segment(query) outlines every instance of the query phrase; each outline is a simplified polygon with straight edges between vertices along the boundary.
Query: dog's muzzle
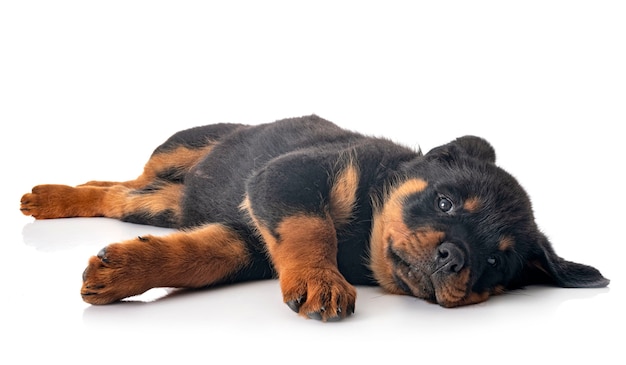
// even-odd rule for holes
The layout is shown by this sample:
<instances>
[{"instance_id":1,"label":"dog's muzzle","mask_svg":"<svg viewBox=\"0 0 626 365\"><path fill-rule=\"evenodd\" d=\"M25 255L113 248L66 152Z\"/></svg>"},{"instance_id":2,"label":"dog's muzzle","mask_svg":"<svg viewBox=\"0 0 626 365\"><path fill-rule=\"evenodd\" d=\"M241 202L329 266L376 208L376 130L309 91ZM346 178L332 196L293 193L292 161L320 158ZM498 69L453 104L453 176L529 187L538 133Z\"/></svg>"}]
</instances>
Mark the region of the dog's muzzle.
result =
<instances>
[{"instance_id":1,"label":"dog's muzzle","mask_svg":"<svg viewBox=\"0 0 626 365\"><path fill-rule=\"evenodd\" d=\"M468 283L470 275L468 256L461 244L448 241L444 241L438 245L428 254L421 257L411 257L410 253L397 252L390 246L390 256L396 268L394 277L398 286L408 294L434 302L446 307L452 307L458 305L469 293Z\"/></svg>"}]
</instances>

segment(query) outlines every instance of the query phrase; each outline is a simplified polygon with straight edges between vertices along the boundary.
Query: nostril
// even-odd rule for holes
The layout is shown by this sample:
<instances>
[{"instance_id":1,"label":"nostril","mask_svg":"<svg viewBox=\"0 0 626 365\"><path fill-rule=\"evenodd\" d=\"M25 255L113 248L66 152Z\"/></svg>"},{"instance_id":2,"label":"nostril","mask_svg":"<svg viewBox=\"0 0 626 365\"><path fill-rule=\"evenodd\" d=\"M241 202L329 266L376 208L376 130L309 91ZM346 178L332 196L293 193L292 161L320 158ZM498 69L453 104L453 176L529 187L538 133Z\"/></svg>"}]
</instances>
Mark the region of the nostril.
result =
<instances>
[{"instance_id":1,"label":"nostril","mask_svg":"<svg viewBox=\"0 0 626 365\"><path fill-rule=\"evenodd\" d=\"M464 266L465 261L463 252L456 244L449 242L442 242L437 249L437 255L436 259L438 268L446 268L453 273L457 273L461 271Z\"/></svg>"}]
</instances>

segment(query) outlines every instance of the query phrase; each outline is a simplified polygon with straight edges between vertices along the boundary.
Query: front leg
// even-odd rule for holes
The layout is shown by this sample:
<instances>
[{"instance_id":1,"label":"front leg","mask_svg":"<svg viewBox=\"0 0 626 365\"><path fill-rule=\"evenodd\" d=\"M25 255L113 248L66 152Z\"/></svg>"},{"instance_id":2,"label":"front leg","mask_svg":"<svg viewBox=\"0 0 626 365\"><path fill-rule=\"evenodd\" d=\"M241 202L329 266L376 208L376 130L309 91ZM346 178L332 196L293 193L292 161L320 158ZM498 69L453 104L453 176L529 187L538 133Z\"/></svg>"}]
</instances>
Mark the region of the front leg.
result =
<instances>
[{"instance_id":1,"label":"front leg","mask_svg":"<svg viewBox=\"0 0 626 365\"><path fill-rule=\"evenodd\" d=\"M300 316L328 321L341 319L355 312L356 290L339 271L337 263L338 244L336 226L344 223L353 208L358 180L355 167L347 163L323 163L332 156L313 162L310 156L292 156L288 159L277 161L256 175L249 183L247 189L248 195L243 205L261 234L279 277L284 302ZM337 166L337 171L327 170L323 166ZM329 174L338 178L328 180Z\"/></svg>"},{"instance_id":2,"label":"front leg","mask_svg":"<svg viewBox=\"0 0 626 365\"><path fill-rule=\"evenodd\" d=\"M337 268L337 241L333 223L329 218L301 215L297 215L286 218L278 224L275 236L267 232L263 235L266 239L267 247L278 273L284 301L291 309L303 316L324 320L334 320L343 318L353 313L355 308L356 292L355 288L349 284Z\"/></svg>"}]
</instances>

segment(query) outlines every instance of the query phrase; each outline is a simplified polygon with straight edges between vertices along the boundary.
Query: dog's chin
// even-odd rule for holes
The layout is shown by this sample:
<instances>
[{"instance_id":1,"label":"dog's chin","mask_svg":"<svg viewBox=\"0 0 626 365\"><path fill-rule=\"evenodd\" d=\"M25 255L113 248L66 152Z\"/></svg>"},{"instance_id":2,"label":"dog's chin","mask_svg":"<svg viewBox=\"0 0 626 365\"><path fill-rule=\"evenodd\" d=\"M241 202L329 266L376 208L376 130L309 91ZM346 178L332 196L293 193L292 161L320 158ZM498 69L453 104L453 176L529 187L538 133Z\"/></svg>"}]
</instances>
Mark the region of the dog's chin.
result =
<instances>
[{"instance_id":1,"label":"dog's chin","mask_svg":"<svg viewBox=\"0 0 626 365\"><path fill-rule=\"evenodd\" d=\"M425 269L405 264L396 266L394 277L397 286L405 293L438 305L449 308L472 304L488 299L482 295L478 296L470 291L468 287L469 269L453 275L447 275L440 272L431 272L427 269L430 265L422 265L427 268Z\"/></svg>"},{"instance_id":2,"label":"dog's chin","mask_svg":"<svg viewBox=\"0 0 626 365\"><path fill-rule=\"evenodd\" d=\"M395 273L394 277L396 285L405 293L426 300L430 302L437 303L436 289L432 281L428 275L416 269L407 266L402 268L398 268Z\"/></svg>"}]
</instances>

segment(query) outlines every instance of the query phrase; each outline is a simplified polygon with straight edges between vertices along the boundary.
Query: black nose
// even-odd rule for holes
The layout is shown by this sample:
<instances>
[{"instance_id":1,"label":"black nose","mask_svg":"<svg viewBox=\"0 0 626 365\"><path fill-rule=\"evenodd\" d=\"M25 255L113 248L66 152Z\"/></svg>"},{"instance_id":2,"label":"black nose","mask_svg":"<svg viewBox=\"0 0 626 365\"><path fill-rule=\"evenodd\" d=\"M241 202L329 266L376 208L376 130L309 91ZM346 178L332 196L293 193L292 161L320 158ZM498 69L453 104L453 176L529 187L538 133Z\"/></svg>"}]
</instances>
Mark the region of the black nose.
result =
<instances>
[{"instance_id":1,"label":"black nose","mask_svg":"<svg viewBox=\"0 0 626 365\"><path fill-rule=\"evenodd\" d=\"M449 242L443 242L438 246L435 259L437 263L438 270L442 268L452 273L458 273L464 267L465 261L465 255L461 248L459 248L456 244Z\"/></svg>"}]
</instances>

